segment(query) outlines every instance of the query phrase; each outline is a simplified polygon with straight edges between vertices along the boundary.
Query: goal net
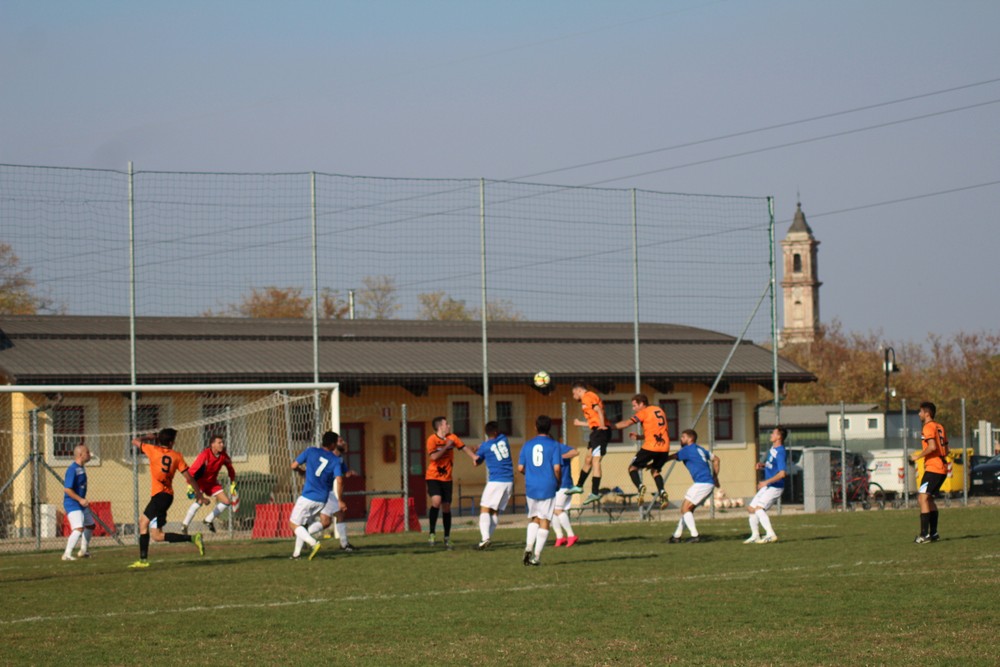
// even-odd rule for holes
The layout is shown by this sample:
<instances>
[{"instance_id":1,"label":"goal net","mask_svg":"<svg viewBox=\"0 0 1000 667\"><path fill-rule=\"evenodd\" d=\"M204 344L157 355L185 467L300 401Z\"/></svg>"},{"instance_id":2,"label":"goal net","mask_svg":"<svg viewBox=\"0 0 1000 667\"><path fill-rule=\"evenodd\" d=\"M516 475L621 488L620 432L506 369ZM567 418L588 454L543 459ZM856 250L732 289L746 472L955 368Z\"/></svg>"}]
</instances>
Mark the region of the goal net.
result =
<instances>
[{"instance_id":1,"label":"goal net","mask_svg":"<svg viewBox=\"0 0 1000 667\"><path fill-rule=\"evenodd\" d=\"M290 461L302 450L317 443L322 432L339 427L339 392L336 384L299 383L292 385L133 385L101 387L3 387L0 396L13 420L0 433L0 445L6 454L0 460L0 549L56 547L66 532L63 480L78 445L86 445L93 457L86 467L88 484L87 497L98 522L95 545L114 540L133 542L139 515L148 501L150 490L148 460L130 444L134 435L149 434L170 426L178 431L175 447L189 464L216 434L224 438L237 475L240 501L238 512L227 511L217 519L218 531L234 533L253 530L257 507L292 502L300 491L299 478L290 471ZM183 477L177 474L173 486L175 499L168 515L170 530L177 530L191 503ZM226 489L230 483L225 467L218 478ZM200 522L212 507L207 506L197 512L195 520Z\"/></svg>"}]
</instances>

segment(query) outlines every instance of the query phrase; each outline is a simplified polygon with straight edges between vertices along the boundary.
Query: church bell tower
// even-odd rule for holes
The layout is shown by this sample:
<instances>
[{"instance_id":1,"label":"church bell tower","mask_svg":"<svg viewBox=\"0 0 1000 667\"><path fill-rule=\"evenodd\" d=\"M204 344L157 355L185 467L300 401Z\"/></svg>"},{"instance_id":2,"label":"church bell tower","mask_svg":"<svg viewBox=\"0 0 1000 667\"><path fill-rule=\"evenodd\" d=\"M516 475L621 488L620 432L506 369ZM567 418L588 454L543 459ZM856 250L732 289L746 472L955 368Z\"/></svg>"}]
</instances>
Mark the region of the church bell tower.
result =
<instances>
[{"instance_id":1,"label":"church bell tower","mask_svg":"<svg viewBox=\"0 0 1000 667\"><path fill-rule=\"evenodd\" d=\"M792 223L785 238L781 241L784 264L783 281L784 327L781 334L781 345L809 344L816 340L819 330L819 288L822 283L818 280L817 249L819 244L807 222L799 202Z\"/></svg>"}]
</instances>

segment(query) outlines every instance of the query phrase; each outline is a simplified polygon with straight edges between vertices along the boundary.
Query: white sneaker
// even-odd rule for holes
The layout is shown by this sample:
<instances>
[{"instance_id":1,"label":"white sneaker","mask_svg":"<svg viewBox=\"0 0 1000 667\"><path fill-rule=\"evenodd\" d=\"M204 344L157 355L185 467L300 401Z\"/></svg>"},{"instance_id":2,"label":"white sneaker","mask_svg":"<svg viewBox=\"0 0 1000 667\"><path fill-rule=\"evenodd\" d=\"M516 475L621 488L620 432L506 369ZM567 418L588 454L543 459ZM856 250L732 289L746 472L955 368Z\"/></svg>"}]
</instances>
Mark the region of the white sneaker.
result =
<instances>
[{"instance_id":1,"label":"white sneaker","mask_svg":"<svg viewBox=\"0 0 1000 667\"><path fill-rule=\"evenodd\" d=\"M755 544L759 542L760 541L760 537L756 535L751 535L751 536L742 542L745 544Z\"/></svg>"},{"instance_id":2,"label":"white sneaker","mask_svg":"<svg viewBox=\"0 0 1000 667\"><path fill-rule=\"evenodd\" d=\"M77 559L73 557L74 556L64 554L61 558L62 561L74 561Z\"/></svg>"},{"instance_id":3,"label":"white sneaker","mask_svg":"<svg viewBox=\"0 0 1000 667\"><path fill-rule=\"evenodd\" d=\"M78 552L77 557L77 558L82 559L87 559L91 557L91 554L88 552Z\"/></svg>"},{"instance_id":4,"label":"white sneaker","mask_svg":"<svg viewBox=\"0 0 1000 667\"><path fill-rule=\"evenodd\" d=\"M774 543L778 541L778 537L775 535L767 535L757 540L758 545L759 544Z\"/></svg>"}]
</instances>

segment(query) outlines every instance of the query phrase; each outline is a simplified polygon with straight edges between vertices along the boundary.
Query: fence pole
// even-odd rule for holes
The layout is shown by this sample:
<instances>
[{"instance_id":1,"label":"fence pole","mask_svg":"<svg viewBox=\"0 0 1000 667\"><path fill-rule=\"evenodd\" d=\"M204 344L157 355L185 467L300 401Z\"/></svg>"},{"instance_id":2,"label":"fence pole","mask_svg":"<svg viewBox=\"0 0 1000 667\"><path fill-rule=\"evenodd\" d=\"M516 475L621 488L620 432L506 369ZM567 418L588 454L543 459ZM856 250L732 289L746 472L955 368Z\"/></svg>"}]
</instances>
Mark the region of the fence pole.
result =
<instances>
[{"instance_id":1,"label":"fence pole","mask_svg":"<svg viewBox=\"0 0 1000 667\"><path fill-rule=\"evenodd\" d=\"M639 334L640 311L639 302L638 246L637 221L637 207L636 188L631 189L633 262L633 352L635 393L641 393Z\"/></svg>"},{"instance_id":2,"label":"fence pole","mask_svg":"<svg viewBox=\"0 0 1000 667\"><path fill-rule=\"evenodd\" d=\"M401 461L403 472L402 476L403 496L403 532L409 532L409 482L408 480L410 472L409 462L408 429L407 404L403 403L401 406Z\"/></svg>"},{"instance_id":3,"label":"fence pole","mask_svg":"<svg viewBox=\"0 0 1000 667\"><path fill-rule=\"evenodd\" d=\"M769 242L770 250L769 254L770 274L770 306L772 349L772 378L775 415L775 425L781 425L780 412L781 402L778 366L778 342L776 286L776 264L775 255L776 251L775 232L774 197L767 197L769 217Z\"/></svg>"},{"instance_id":4,"label":"fence pole","mask_svg":"<svg viewBox=\"0 0 1000 667\"><path fill-rule=\"evenodd\" d=\"M32 477L32 520L34 525L35 541L35 547L36 551L41 550L41 534L40 481L38 459L39 448L38 443L39 438L38 429L38 408L30 410Z\"/></svg>"},{"instance_id":5,"label":"fence pole","mask_svg":"<svg viewBox=\"0 0 1000 667\"><path fill-rule=\"evenodd\" d=\"M846 445L845 418L845 404L842 400L840 403L840 429L841 461L841 491L842 493L841 506L842 511L847 512L847 482L846 459Z\"/></svg>"},{"instance_id":6,"label":"fence pole","mask_svg":"<svg viewBox=\"0 0 1000 667\"><path fill-rule=\"evenodd\" d=\"M902 456L904 475L903 483L904 487L903 491L904 503L905 508L909 509L909 459L907 451L908 445L908 426L906 418L906 398L901 399L902 427Z\"/></svg>"},{"instance_id":7,"label":"fence pole","mask_svg":"<svg viewBox=\"0 0 1000 667\"><path fill-rule=\"evenodd\" d=\"M963 397L961 400L961 423L962 432L961 436L962 446L963 472L963 506L968 506L968 498L969 482L971 471L971 467L969 464L969 458L967 449L966 432L967 425L966 420L966 401Z\"/></svg>"},{"instance_id":8,"label":"fence pole","mask_svg":"<svg viewBox=\"0 0 1000 667\"><path fill-rule=\"evenodd\" d=\"M710 402L708 406L707 420L708 430L708 438L709 452L714 454L715 437L714 418L714 402ZM716 516L716 507L714 489L709 502L710 516L713 520ZM780 513L780 504L779 511ZM756 478L755 483L756 486Z\"/></svg>"},{"instance_id":9,"label":"fence pole","mask_svg":"<svg viewBox=\"0 0 1000 667\"><path fill-rule=\"evenodd\" d=\"M486 247L486 225L485 218L486 214L485 201L485 179L480 177L480 249L481 271L481 324L482 368L483 396L483 423L486 424L489 420L489 392L487 314L487 278Z\"/></svg>"},{"instance_id":10,"label":"fence pole","mask_svg":"<svg viewBox=\"0 0 1000 667\"><path fill-rule=\"evenodd\" d=\"M128 161L128 216L129 238L129 319L130 373L130 381L132 385L137 384L136 337L136 279L135 256L135 212L134 189L134 175L133 162ZM128 446L132 465L133 481L133 532L135 543L138 544L139 536L139 474L138 470L139 452L130 442ZM138 394L134 390L130 394L131 435L133 439L138 436L137 408Z\"/></svg>"},{"instance_id":11,"label":"fence pole","mask_svg":"<svg viewBox=\"0 0 1000 667\"><path fill-rule=\"evenodd\" d=\"M319 383L319 357L318 334L319 307L318 252L316 173L311 171L310 177L312 268L313 293L312 306L312 350L313 382ZM314 411L314 442L319 442L322 431L321 418L321 398L320 393L317 389L314 393L313 407Z\"/></svg>"}]
</instances>

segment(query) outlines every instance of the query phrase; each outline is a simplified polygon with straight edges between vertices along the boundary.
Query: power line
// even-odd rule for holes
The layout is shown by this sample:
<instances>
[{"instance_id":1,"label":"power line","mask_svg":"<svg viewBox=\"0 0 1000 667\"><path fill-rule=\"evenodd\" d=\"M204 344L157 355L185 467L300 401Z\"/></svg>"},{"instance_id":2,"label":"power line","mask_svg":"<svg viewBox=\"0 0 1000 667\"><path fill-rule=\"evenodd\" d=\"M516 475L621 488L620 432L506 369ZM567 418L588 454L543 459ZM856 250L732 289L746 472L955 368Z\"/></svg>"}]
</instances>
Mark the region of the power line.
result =
<instances>
[{"instance_id":1,"label":"power line","mask_svg":"<svg viewBox=\"0 0 1000 667\"><path fill-rule=\"evenodd\" d=\"M1000 77L939 90L829 113L753 129L736 132L679 144L592 161L515 177L506 180L519 180L557 173L665 152L754 134L836 117L930 97L1000 82Z\"/></svg>"},{"instance_id":2,"label":"power line","mask_svg":"<svg viewBox=\"0 0 1000 667\"><path fill-rule=\"evenodd\" d=\"M752 150L666 167L640 172L618 177L596 181L584 184L580 187L587 187L659 173L731 159L815 142L893 126L940 116L990 105L1000 103L1000 99L993 99L988 101L902 119L895 120L845 131L837 132L810 138L783 143Z\"/></svg>"}]
</instances>

